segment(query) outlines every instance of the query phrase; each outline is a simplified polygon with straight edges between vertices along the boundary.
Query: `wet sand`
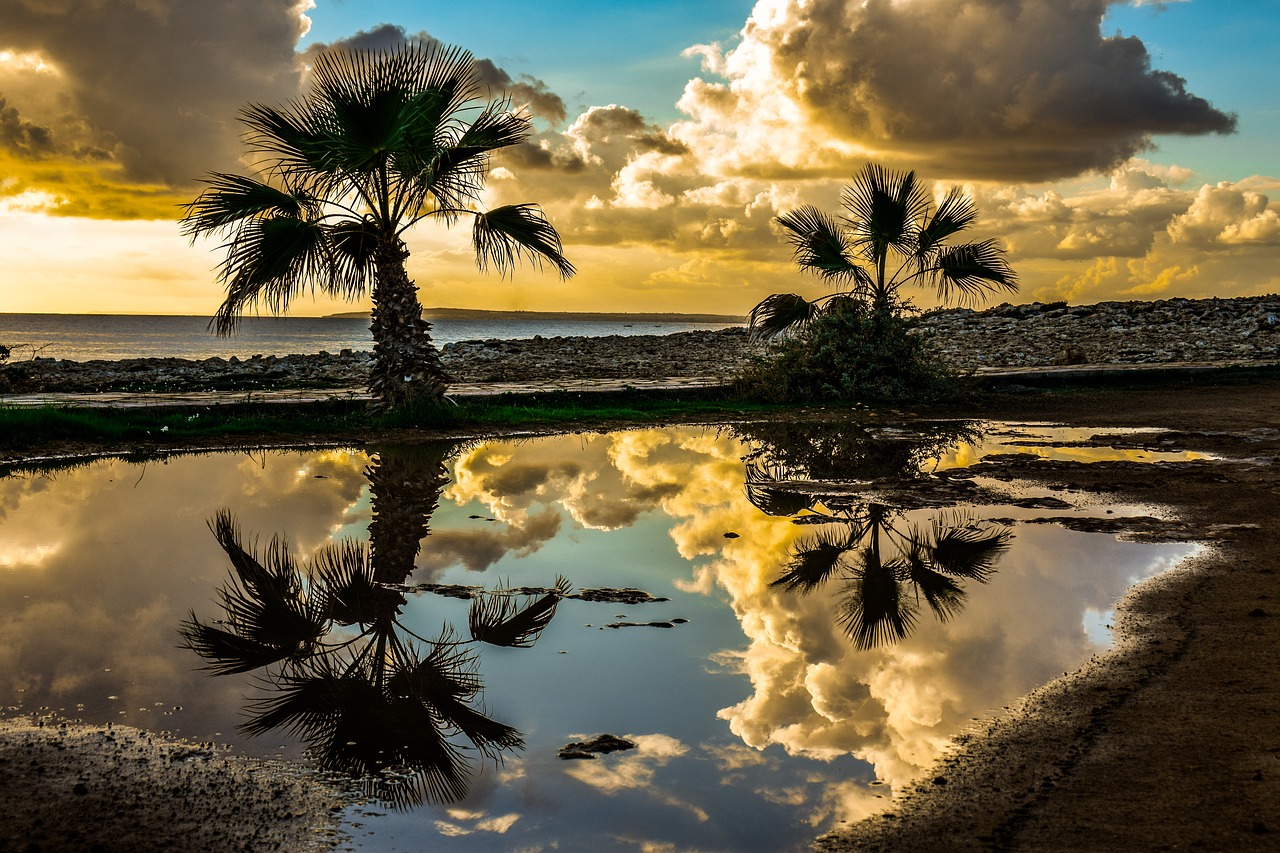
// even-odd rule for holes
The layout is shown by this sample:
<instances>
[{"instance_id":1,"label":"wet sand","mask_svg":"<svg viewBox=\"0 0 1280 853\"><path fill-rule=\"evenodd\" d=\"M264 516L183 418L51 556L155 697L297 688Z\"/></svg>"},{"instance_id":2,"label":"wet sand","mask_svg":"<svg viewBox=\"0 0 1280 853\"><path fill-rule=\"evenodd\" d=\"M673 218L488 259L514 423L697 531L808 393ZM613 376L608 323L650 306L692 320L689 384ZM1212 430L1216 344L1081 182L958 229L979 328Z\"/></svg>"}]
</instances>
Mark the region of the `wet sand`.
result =
<instances>
[{"instance_id":1,"label":"wet sand","mask_svg":"<svg viewBox=\"0 0 1280 853\"><path fill-rule=\"evenodd\" d=\"M340 802L336 791L304 768L286 762L227 757L210 744L175 743L133 728L82 726L17 719L0 722L0 837L0 851L100 851L106 853L141 851L313 851L330 849L339 838L334 817Z\"/></svg>"},{"instance_id":2,"label":"wet sand","mask_svg":"<svg viewBox=\"0 0 1280 853\"><path fill-rule=\"evenodd\" d=\"M1193 563L1133 590L1116 613L1118 649L1032 694L1008 715L961 739L956 751L901 799L896 811L818 841L821 850L1280 850L1280 566L1274 526L1280 486L1280 380L1233 386L1194 386L1008 396L968 407L918 412L923 416L985 417L1100 427L1158 427L1168 429L1162 449L1209 450L1242 461L1148 465L1003 462L995 476L1064 484L1129 500L1170 506L1216 543ZM82 849L286 850L322 848L333 840L329 809L336 801L317 779L284 767L184 753L190 746L157 743L132 730L22 728L8 723L0 734L0 851Z\"/></svg>"}]
</instances>

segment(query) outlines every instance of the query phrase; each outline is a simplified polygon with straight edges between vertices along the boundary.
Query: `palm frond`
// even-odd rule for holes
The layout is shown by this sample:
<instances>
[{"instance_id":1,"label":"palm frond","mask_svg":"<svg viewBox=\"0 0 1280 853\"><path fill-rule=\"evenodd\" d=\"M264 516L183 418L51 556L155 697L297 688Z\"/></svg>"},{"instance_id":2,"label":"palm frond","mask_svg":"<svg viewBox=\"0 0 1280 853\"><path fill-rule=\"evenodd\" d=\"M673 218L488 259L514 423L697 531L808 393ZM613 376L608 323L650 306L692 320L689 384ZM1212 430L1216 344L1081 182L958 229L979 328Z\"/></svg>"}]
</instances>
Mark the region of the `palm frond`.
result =
<instances>
[{"instance_id":1,"label":"palm frond","mask_svg":"<svg viewBox=\"0 0 1280 853\"><path fill-rule=\"evenodd\" d=\"M793 249L793 258L801 269L838 282L848 282L866 278L867 272L850 258L850 248L847 244L843 231L834 218L812 206L807 205L778 217L774 220L788 232L788 241Z\"/></svg>"},{"instance_id":2,"label":"palm frond","mask_svg":"<svg viewBox=\"0 0 1280 853\"><path fill-rule=\"evenodd\" d=\"M796 294L774 294L765 298L751 310L748 319L749 334L752 340L769 340L798 331L808 324L821 310L816 302L810 302Z\"/></svg>"},{"instance_id":3,"label":"palm frond","mask_svg":"<svg viewBox=\"0 0 1280 853\"><path fill-rule=\"evenodd\" d=\"M274 314L284 311L292 299L318 280L322 282L331 278L324 227L318 223L292 217L275 216L246 222L225 245L227 255L220 267L219 277L227 284L227 297L215 316L212 324L220 337L231 334L246 309L262 301Z\"/></svg>"},{"instance_id":4,"label":"palm frond","mask_svg":"<svg viewBox=\"0 0 1280 853\"><path fill-rule=\"evenodd\" d=\"M854 245L873 263L881 263L887 251L893 249L905 254L910 252L915 242L915 229L929 207L929 198L913 171L897 172L869 162L856 174L842 195L842 203L848 214L845 221L852 233Z\"/></svg>"},{"instance_id":5,"label":"palm frond","mask_svg":"<svg viewBox=\"0 0 1280 853\"><path fill-rule=\"evenodd\" d=\"M376 271L375 258L379 235L376 225L366 220L346 220L334 224L329 230L332 251L331 262L337 279L344 282L360 282L359 291L372 290L372 279Z\"/></svg>"},{"instance_id":6,"label":"palm frond","mask_svg":"<svg viewBox=\"0 0 1280 853\"><path fill-rule=\"evenodd\" d=\"M503 593L486 593L472 600L468 620L470 633L473 639L493 645L511 647L531 647L553 618L559 602L572 588L565 577L558 577L553 592L537 598L525 597L523 601Z\"/></svg>"},{"instance_id":7,"label":"palm frond","mask_svg":"<svg viewBox=\"0 0 1280 853\"><path fill-rule=\"evenodd\" d=\"M504 277L512 271L520 257L527 258L541 267L544 261L554 266L564 279L574 275L575 268L564 256L560 237L536 204L518 204L501 207L476 215L473 233L473 243L479 267L483 270L493 267Z\"/></svg>"},{"instance_id":8,"label":"palm frond","mask_svg":"<svg viewBox=\"0 0 1280 853\"><path fill-rule=\"evenodd\" d=\"M316 199L302 191L288 191L251 178L225 173L212 173L204 181L209 187L194 200L183 207L185 214L181 221L182 233L193 238L222 230L243 220L272 214L291 218L304 218L315 208Z\"/></svg>"},{"instance_id":9,"label":"palm frond","mask_svg":"<svg viewBox=\"0 0 1280 853\"><path fill-rule=\"evenodd\" d=\"M783 573L770 583L770 587L781 587L793 592L808 593L825 583L835 571L844 565L844 557L851 550L857 547L858 541L853 531L846 528L837 529L825 528L813 536L798 542L793 546L789 560Z\"/></svg>"},{"instance_id":10,"label":"palm frond","mask_svg":"<svg viewBox=\"0 0 1280 853\"><path fill-rule=\"evenodd\" d=\"M913 605L903 597L897 576L903 565L898 562L882 563L870 549L863 549L856 578L845 587L839 604L840 612L839 623L858 649L864 650L906 638L916 621L916 611Z\"/></svg>"},{"instance_id":11,"label":"palm frond","mask_svg":"<svg viewBox=\"0 0 1280 853\"><path fill-rule=\"evenodd\" d=\"M1012 534L1008 529L998 528L985 529L972 526L944 526L941 521L936 520L928 550L930 562L940 571L953 576L985 582L994 571L997 563L1008 549Z\"/></svg>"},{"instance_id":12,"label":"palm frond","mask_svg":"<svg viewBox=\"0 0 1280 853\"><path fill-rule=\"evenodd\" d=\"M977 220L977 210L973 199L965 194L959 187L953 187L923 224L917 237L917 253L922 257L927 257L936 251L941 249L947 239L971 226Z\"/></svg>"},{"instance_id":13,"label":"palm frond","mask_svg":"<svg viewBox=\"0 0 1280 853\"><path fill-rule=\"evenodd\" d=\"M938 254L932 273L933 282L941 299L946 300L955 300L962 303L974 301L989 292L999 291L1016 292L1018 287L1016 274L1007 262L1004 251L995 239L943 248Z\"/></svg>"}]
</instances>

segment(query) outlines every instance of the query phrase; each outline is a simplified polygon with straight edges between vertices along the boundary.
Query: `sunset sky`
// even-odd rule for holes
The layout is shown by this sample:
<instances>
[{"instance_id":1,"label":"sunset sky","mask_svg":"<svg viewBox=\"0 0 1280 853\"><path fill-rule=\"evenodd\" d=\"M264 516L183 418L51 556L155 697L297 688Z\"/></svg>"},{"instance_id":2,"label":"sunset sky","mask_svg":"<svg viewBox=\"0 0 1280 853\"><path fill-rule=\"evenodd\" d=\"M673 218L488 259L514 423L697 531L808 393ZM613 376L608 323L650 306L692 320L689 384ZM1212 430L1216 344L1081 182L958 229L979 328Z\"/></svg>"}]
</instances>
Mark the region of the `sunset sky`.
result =
<instances>
[{"instance_id":1,"label":"sunset sky","mask_svg":"<svg viewBox=\"0 0 1280 853\"><path fill-rule=\"evenodd\" d=\"M1024 285L1014 301L1134 299L1248 295L1280 291L1280 0L698 0L491 1L483 6L392 0L0 0L0 312L212 314L221 300L216 242L187 243L177 228L178 205L199 193L198 177L210 170L243 171L237 112L247 102L278 104L298 94L309 54L339 45L382 46L425 35L471 49L494 93L528 106L538 133L532 144L495 159L486 204L538 201L559 230L579 274L568 282L527 267L508 280L476 272L466 229L419 228L410 238L410 267L425 305L517 309L743 313L772 291L820 295L823 285L796 272L772 218L807 201L834 210L841 185L867 160L917 171L940 190L959 182L975 195L982 217L975 236L1000 236ZM368 306L302 298L291 313L312 316Z\"/></svg>"}]
</instances>

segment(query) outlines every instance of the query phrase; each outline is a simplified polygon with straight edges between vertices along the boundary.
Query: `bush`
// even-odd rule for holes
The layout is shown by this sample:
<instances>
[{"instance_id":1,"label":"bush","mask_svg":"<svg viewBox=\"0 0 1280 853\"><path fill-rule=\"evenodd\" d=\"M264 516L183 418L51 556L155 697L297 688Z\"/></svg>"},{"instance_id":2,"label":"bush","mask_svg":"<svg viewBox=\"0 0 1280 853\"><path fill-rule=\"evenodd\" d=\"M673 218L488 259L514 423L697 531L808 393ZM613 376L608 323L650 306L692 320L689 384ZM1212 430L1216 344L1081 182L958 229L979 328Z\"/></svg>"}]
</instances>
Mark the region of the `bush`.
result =
<instances>
[{"instance_id":1,"label":"bush","mask_svg":"<svg viewBox=\"0 0 1280 853\"><path fill-rule=\"evenodd\" d=\"M758 359L737 377L734 389L748 399L774 403L879 402L947 398L959 392L958 378L945 367L939 354L915 317L893 312L877 312L852 298L841 298L812 320L800 333L777 344L768 356Z\"/></svg>"}]
</instances>

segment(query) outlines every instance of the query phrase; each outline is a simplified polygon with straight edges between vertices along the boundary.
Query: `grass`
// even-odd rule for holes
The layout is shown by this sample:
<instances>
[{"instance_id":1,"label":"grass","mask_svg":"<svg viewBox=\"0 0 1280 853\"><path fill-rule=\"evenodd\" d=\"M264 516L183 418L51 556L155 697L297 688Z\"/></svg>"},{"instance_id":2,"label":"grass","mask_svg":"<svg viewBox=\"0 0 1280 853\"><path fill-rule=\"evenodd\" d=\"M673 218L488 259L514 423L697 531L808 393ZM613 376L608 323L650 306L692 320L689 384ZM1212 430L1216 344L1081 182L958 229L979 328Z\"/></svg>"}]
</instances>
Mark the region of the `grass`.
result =
<instances>
[{"instance_id":1,"label":"grass","mask_svg":"<svg viewBox=\"0 0 1280 853\"><path fill-rule=\"evenodd\" d=\"M210 406L107 408L62 405L37 407L0 407L0 457L29 458L49 454L66 455L84 451L149 456L180 448L241 439L305 443L356 441L382 433L407 430L464 431L589 424L670 422L699 417L765 415L797 410L794 404L755 403L736 398L724 389L694 389L666 391L632 389L618 392L546 392L462 399L456 404L390 413L372 413L364 402L339 400L311 403L228 403ZM1157 386L1236 385L1280 378L1280 368L1272 367L1222 369L1195 375L1117 376L1037 388L1006 388L996 385L967 394L964 409L987 399L1085 393ZM832 410L849 412L848 403Z\"/></svg>"},{"instance_id":2,"label":"grass","mask_svg":"<svg viewBox=\"0 0 1280 853\"><path fill-rule=\"evenodd\" d=\"M456 404L387 413L371 412L363 402L339 401L308 403L230 403L212 406L105 408L76 406L0 407L0 449L22 453L69 442L121 444L131 442L150 447L180 446L186 441L266 435L281 439L320 439L389 430L428 429L505 428L593 421L655 422L683 417L774 410L780 407L732 400L719 391L692 391L557 392L464 399Z\"/></svg>"}]
</instances>

